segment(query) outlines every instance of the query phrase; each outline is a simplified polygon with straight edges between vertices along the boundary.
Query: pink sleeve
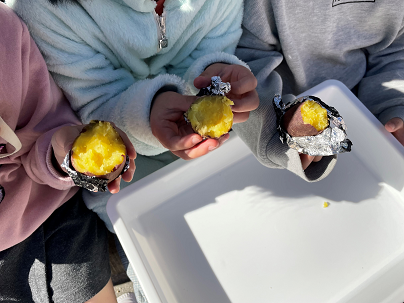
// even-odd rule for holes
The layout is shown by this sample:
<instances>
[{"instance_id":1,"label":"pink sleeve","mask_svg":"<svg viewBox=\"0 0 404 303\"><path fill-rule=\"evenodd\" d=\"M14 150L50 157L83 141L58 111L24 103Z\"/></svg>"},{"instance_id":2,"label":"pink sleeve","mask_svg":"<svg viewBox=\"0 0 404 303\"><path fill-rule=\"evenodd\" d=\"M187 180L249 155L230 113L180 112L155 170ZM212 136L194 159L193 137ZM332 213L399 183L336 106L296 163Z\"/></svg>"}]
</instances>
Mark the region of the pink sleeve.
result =
<instances>
[{"instance_id":1,"label":"pink sleeve","mask_svg":"<svg viewBox=\"0 0 404 303\"><path fill-rule=\"evenodd\" d=\"M80 124L78 119L73 112L68 102L49 74L46 64L35 43L30 36L26 25L16 16L10 16L14 12L6 10L1 12L1 17L8 17L10 22L5 22L6 28L2 28L2 33L11 33L7 35L0 35L0 45L6 45L5 54L0 55L7 60L1 60L0 65L1 70L7 71L4 85L0 93L2 93L2 107L6 103L8 113L0 112L3 118L8 118L6 122L15 132L20 139L23 146L22 150L11 157L17 160L19 156L28 176L36 183L49 185L54 188L64 190L74 185L71 179L60 174L53 168L51 160L52 151L50 142L53 134L57 129L63 126Z\"/></svg>"},{"instance_id":2,"label":"pink sleeve","mask_svg":"<svg viewBox=\"0 0 404 303\"><path fill-rule=\"evenodd\" d=\"M74 184L71 178L66 175L59 173L59 170L55 169L52 163L52 155L53 153L51 144L50 144L52 136L58 128L51 130L39 137L29 153L25 155L21 158L27 174L35 183L47 185L59 190L65 190L71 188Z\"/></svg>"},{"instance_id":3,"label":"pink sleeve","mask_svg":"<svg viewBox=\"0 0 404 303\"><path fill-rule=\"evenodd\" d=\"M80 124L59 88L55 84L49 74L45 63L38 49L29 34L27 28L16 15L13 11L0 1L0 115L7 125L15 132L22 144L21 150L11 156L0 158L0 184L3 188L5 193L4 199L0 203L0 252L24 240L30 235L59 207L73 196L78 190L70 178L60 175L52 166L51 158L52 154L51 139L55 131L62 126ZM0 136L0 143L7 143L5 139ZM6 149L11 151L12 147L8 143Z\"/></svg>"}]
</instances>

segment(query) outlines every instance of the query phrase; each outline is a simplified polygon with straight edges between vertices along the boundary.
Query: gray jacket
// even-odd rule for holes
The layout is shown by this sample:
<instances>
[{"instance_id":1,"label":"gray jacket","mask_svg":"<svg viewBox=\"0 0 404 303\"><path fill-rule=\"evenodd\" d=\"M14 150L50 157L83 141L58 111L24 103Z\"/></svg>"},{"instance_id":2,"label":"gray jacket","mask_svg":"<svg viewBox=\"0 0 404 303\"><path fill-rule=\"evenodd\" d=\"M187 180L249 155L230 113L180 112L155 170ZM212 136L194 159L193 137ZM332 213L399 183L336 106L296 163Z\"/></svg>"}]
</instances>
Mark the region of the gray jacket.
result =
<instances>
[{"instance_id":1,"label":"gray jacket","mask_svg":"<svg viewBox=\"0 0 404 303\"><path fill-rule=\"evenodd\" d=\"M243 34L236 53L239 58L248 63L258 80L258 92L260 96L260 107L252 113L248 121L234 127L239 136L250 145L260 162L267 166L277 168L286 168L309 181L317 181L325 177L332 169L336 161L336 157L326 157L303 172L297 153L280 143L276 129L276 118L271 102L274 93L282 93L284 100L288 100L310 88L328 79L339 80L352 90L374 115L383 123L394 117L404 118L404 37L403 32L404 0L308 0L304 1L274 0L245 0L245 6L243 22Z\"/></svg>"}]
</instances>

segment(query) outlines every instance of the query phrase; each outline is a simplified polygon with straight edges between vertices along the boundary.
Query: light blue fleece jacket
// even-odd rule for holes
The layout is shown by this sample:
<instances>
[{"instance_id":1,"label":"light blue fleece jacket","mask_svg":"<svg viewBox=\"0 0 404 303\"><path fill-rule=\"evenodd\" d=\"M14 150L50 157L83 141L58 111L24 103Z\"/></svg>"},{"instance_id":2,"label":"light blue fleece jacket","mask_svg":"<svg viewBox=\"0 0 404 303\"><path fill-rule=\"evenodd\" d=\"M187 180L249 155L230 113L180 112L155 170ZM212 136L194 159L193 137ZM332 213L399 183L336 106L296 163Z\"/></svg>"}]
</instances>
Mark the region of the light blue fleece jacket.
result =
<instances>
[{"instance_id":1,"label":"light blue fleece jacket","mask_svg":"<svg viewBox=\"0 0 404 303\"><path fill-rule=\"evenodd\" d=\"M158 51L159 33L154 9L156 5L154 0L81 0L80 4L64 3L54 6L47 0L13 0L7 2L27 24L33 37L41 51L56 82L65 92L73 108L84 124L93 119L112 121L128 134L138 153L147 156L160 154L166 150L152 134L149 121L150 105L155 94L159 89L168 86L182 94L195 94L196 90L192 81L209 65L216 62L247 65L232 55L241 36L242 0L165 0L164 11L166 19L166 36L168 40L168 47Z\"/></svg>"}]
</instances>

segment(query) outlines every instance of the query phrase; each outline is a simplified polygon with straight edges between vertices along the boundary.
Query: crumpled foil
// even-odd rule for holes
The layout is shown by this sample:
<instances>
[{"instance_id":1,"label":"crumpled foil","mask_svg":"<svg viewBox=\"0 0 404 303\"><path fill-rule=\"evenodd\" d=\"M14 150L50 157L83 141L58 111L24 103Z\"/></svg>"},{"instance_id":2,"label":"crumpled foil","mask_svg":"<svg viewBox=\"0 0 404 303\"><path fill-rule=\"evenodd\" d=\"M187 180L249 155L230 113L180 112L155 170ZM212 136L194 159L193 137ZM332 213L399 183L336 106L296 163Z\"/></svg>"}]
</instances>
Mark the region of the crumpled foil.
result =
<instances>
[{"instance_id":1,"label":"crumpled foil","mask_svg":"<svg viewBox=\"0 0 404 303\"><path fill-rule=\"evenodd\" d=\"M4 187L0 185L0 204L2 202L5 196L5 192Z\"/></svg>"},{"instance_id":2,"label":"crumpled foil","mask_svg":"<svg viewBox=\"0 0 404 303\"><path fill-rule=\"evenodd\" d=\"M231 89L231 87L230 83L226 82L222 82L220 76L213 76L211 79L211 84L209 87L203 88L201 89L197 95L197 96L214 95L218 95L225 96L225 94L229 93Z\"/></svg>"},{"instance_id":3,"label":"crumpled foil","mask_svg":"<svg viewBox=\"0 0 404 303\"><path fill-rule=\"evenodd\" d=\"M68 174L72 179L75 185L86 189L93 192L103 192L107 191L108 180L93 176L88 176L79 172L75 170L71 164L70 158L71 158L72 151L70 150L66 155L62 164L60 165L65 168ZM128 170L130 165L130 160L128 154L126 157L125 164L120 174L118 177Z\"/></svg>"},{"instance_id":4,"label":"crumpled foil","mask_svg":"<svg viewBox=\"0 0 404 303\"><path fill-rule=\"evenodd\" d=\"M328 156L351 151L352 142L347 138L345 122L336 109L324 103L320 98L313 96L307 96L301 97L285 105L282 100L280 95L277 94L273 99L274 106L277 117L277 123L281 141L286 144L291 148L296 150L300 153L307 154L313 156ZM293 137L288 134L281 124L282 118L286 111L295 105L307 101L308 99L316 102L326 109L329 122L329 126L319 134L314 136Z\"/></svg>"}]
</instances>

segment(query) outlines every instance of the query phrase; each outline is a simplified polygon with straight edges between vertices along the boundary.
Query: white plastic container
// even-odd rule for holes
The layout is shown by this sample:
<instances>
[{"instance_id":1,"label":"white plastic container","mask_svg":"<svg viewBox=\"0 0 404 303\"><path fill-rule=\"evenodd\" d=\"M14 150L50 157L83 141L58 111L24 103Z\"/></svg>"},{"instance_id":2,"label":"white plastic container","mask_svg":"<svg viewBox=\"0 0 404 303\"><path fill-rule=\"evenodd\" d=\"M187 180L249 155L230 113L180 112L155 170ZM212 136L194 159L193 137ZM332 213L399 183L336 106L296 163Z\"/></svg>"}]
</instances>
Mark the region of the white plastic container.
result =
<instances>
[{"instance_id":1,"label":"white plastic container","mask_svg":"<svg viewBox=\"0 0 404 303\"><path fill-rule=\"evenodd\" d=\"M340 112L348 127L348 136L353 143L352 152L339 155L337 165L329 176L320 182L307 183L286 170L268 169L260 164L240 139L235 135L219 149L201 158L188 162L179 160L126 188L109 199L107 210L118 236L150 303L341 303L404 303L404 149L342 83L333 80L324 82L302 95L316 95ZM323 209L323 202L329 202L329 207Z\"/></svg>"}]
</instances>

